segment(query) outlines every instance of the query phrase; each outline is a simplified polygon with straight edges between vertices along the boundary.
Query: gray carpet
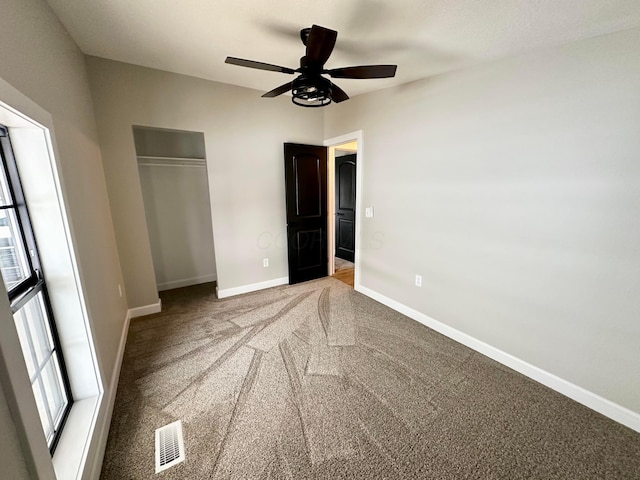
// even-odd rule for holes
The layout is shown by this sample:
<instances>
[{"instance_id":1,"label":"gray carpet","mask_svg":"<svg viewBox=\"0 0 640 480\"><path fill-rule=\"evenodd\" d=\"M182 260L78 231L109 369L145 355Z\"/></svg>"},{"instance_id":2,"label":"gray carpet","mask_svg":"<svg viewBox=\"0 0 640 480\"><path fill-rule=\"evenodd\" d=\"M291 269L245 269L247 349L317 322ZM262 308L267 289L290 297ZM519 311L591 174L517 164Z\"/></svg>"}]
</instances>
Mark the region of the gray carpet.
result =
<instances>
[{"instance_id":1,"label":"gray carpet","mask_svg":"<svg viewBox=\"0 0 640 480\"><path fill-rule=\"evenodd\" d=\"M469 479L640 479L640 435L363 296L337 280L325 279L290 287L286 286L224 300L216 300L211 284L162 292L163 313L132 320L101 479L112 479ZM187 461L159 474L154 473L154 429L178 419L183 420Z\"/></svg>"}]
</instances>

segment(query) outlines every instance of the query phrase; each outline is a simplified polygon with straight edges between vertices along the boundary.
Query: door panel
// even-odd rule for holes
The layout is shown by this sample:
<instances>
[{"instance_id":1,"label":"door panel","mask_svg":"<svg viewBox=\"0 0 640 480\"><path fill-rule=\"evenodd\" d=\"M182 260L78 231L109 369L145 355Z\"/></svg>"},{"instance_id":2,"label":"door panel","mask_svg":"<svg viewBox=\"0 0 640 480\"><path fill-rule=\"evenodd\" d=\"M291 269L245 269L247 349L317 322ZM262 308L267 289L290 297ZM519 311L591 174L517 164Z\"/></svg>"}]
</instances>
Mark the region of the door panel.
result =
<instances>
[{"instance_id":1,"label":"door panel","mask_svg":"<svg viewBox=\"0 0 640 480\"><path fill-rule=\"evenodd\" d=\"M296 215L295 219L318 217L322 215L322 207L321 203L324 196L320 190L322 184L320 167L321 159L314 155L301 154L293 156L292 160L293 164L294 176L293 181L296 189L295 193L296 211Z\"/></svg>"},{"instance_id":2,"label":"door panel","mask_svg":"<svg viewBox=\"0 0 640 480\"><path fill-rule=\"evenodd\" d=\"M302 271L321 267L324 261L323 256L323 249L324 239L322 229L310 229L303 227L292 226L290 229L294 250L297 254L294 264L297 270Z\"/></svg>"},{"instance_id":3,"label":"door panel","mask_svg":"<svg viewBox=\"0 0 640 480\"><path fill-rule=\"evenodd\" d=\"M289 269L289 283L292 284L326 276L328 271L327 230L327 200L326 196L327 178L326 147L284 143L285 161L285 179Z\"/></svg>"},{"instance_id":4,"label":"door panel","mask_svg":"<svg viewBox=\"0 0 640 480\"><path fill-rule=\"evenodd\" d=\"M353 243L354 222L351 220L339 217L336 220L336 241L337 249L345 250L349 250L353 252Z\"/></svg>"},{"instance_id":5,"label":"door panel","mask_svg":"<svg viewBox=\"0 0 640 480\"><path fill-rule=\"evenodd\" d=\"M352 262L354 261L355 251L355 225L356 171L356 154L336 157L335 181L336 189L336 213L335 226L336 236L335 240L336 246L335 256Z\"/></svg>"},{"instance_id":6,"label":"door panel","mask_svg":"<svg viewBox=\"0 0 640 480\"><path fill-rule=\"evenodd\" d=\"M336 170L337 179L340 180L336 183L337 189L337 197L336 208L342 211L347 210L351 212L355 212L355 192L356 168L355 155L344 156L347 157L353 157L353 160L345 160L344 157L338 157L337 161Z\"/></svg>"}]
</instances>

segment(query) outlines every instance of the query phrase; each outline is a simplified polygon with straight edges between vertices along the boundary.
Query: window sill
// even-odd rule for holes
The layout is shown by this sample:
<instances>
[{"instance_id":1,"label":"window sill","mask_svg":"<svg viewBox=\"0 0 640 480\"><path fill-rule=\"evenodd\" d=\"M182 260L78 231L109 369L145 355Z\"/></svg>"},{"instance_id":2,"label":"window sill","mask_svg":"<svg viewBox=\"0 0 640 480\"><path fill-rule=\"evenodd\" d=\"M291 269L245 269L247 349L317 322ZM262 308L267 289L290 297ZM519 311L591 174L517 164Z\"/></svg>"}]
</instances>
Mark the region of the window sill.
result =
<instances>
[{"instance_id":1,"label":"window sill","mask_svg":"<svg viewBox=\"0 0 640 480\"><path fill-rule=\"evenodd\" d=\"M92 397L74 402L70 411L52 460L57 480L75 480L81 478L84 468L98 412L99 402L102 395L97 395Z\"/></svg>"}]
</instances>

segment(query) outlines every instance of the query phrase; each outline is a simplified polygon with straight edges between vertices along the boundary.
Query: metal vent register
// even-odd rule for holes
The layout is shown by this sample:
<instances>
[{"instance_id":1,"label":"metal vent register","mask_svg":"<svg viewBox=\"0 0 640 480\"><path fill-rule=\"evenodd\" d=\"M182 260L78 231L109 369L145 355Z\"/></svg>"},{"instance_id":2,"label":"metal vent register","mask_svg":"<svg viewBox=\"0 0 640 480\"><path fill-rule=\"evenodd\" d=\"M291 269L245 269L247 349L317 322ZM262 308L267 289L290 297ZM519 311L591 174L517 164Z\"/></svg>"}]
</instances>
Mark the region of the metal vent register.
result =
<instances>
[{"instance_id":1,"label":"metal vent register","mask_svg":"<svg viewBox=\"0 0 640 480\"><path fill-rule=\"evenodd\" d=\"M155 431L155 447L156 473L163 471L185 460L184 446L181 420L172 423L160 428Z\"/></svg>"}]
</instances>

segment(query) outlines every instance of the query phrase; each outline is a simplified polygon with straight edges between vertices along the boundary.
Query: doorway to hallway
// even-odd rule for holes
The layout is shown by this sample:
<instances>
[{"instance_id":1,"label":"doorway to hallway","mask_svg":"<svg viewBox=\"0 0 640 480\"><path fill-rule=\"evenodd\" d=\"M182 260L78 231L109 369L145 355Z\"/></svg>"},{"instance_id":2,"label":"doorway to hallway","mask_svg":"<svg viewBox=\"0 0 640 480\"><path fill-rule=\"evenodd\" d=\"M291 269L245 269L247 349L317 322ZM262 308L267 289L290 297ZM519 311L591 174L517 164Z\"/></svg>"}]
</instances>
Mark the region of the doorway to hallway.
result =
<instances>
[{"instance_id":1,"label":"doorway to hallway","mask_svg":"<svg viewBox=\"0 0 640 480\"><path fill-rule=\"evenodd\" d=\"M329 275L349 285L357 290L359 283L359 260L360 228L359 216L361 193L361 164L362 132L360 131L326 140L323 144L328 147L328 231Z\"/></svg>"}]
</instances>

